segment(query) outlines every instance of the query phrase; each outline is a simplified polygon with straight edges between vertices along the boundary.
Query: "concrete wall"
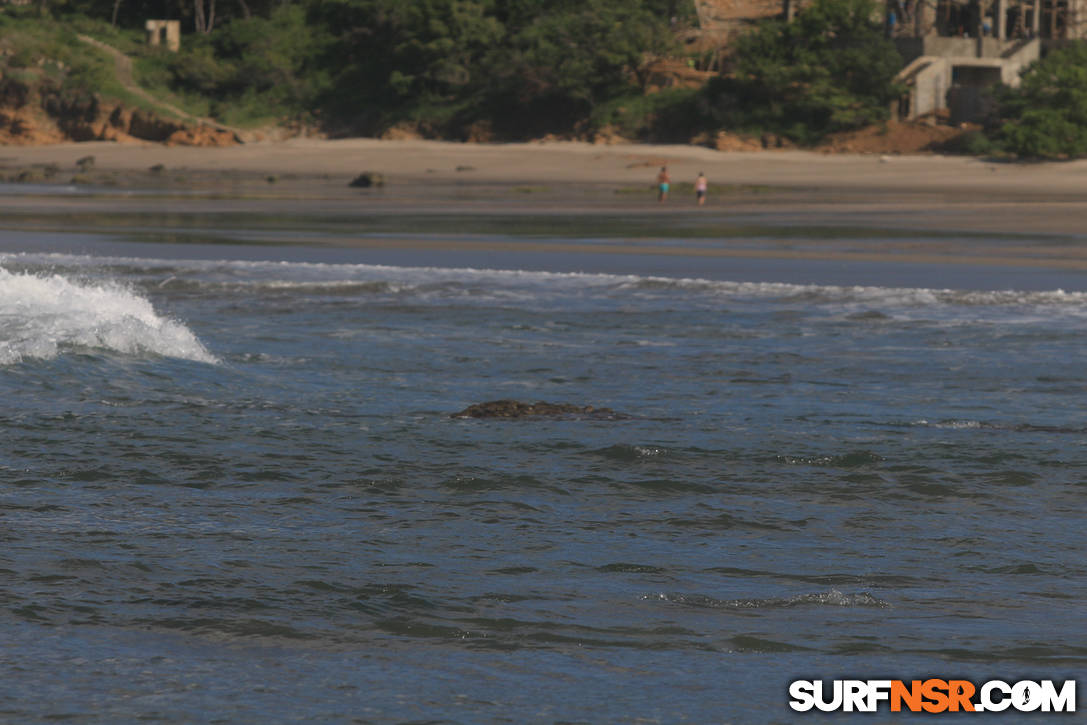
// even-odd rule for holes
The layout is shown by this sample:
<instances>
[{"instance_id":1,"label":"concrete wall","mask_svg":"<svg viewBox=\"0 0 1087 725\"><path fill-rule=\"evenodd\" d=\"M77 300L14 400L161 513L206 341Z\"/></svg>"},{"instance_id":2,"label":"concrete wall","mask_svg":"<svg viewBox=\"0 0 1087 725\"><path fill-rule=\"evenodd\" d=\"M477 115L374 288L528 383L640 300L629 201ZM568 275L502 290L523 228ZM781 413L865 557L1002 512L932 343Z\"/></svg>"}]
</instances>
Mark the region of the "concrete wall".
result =
<instances>
[{"instance_id":1,"label":"concrete wall","mask_svg":"<svg viewBox=\"0 0 1087 725\"><path fill-rule=\"evenodd\" d=\"M895 45L906 63L920 56L949 57L984 57L999 58L1016 54L1019 48L1025 45L1026 41L1016 39L1002 40L993 37L973 38L951 37L930 35L922 37L899 37L894 39Z\"/></svg>"},{"instance_id":2,"label":"concrete wall","mask_svg":"<svg viewBox=\"0 0 1087 725\"><path fill-rule=\"evenodd\" d=\"M712 53L714 57L712 67L718 68L723 52L734 38L761 20L783 16L789 8L791 2L793 7L802 0L688 0L693 3L698 19L698 29L690 33L684 40L691 51L703 53Z\"/></svg>"},{"instance_id":3,"label":"concrete wall","mask_svg":"<svg viewBox=\"0 0 1087 725\"><path fill-rule=\"evenodd\" d=\"M730 28L739 22L755 20L778 16L784 11L785 4L784 0L694 0L700 26L705 30L724 29Z\"/></svg>"},{"instance_id":4,"label":"concrete wall","mask_svg":"<svg viewBox=\"0 0 1087 725\"><path fill-rule=\"evenodd\" d=\"M910 6L915 9L914 15L896 28L894 42L907 65L899 76L910 88L907 118L916 118L938 112L952 110L957 118L973 121L981 114L985 88L1000 82L1013 87L1018 85L1021 71L1041 53L1038 39L1005 39L1009 32L1008 24L996 18L1008 19L1008 8L1018 9L1017 1L1030 8L1052 0L980 0L990 18L990 36L978 37L941 36L937 32L934 0L923 0ZM697 9L701 34L719 47L727 44L731 37L759 20L790 14L808 0L691 0ZM1068 0L1065 33L1070 37L1087 37L1087 0ZM955 108L949 110L949 97L954 94Z\"/></svg>"},{"instance_id":5,"label":"concrete wall","mask_svg":"<svg viewBox=\"0 0 1087 725\"><path fill-rule=\"evenodd\" d=\"M148 19L145 24L148 42L151 45L161 45L163 36L165 36L165 43L169 50L176 52L180 49L180 21L174 20L156 20Z\"/></svg>"},{"instance_id":6,"label":"concrete wall","mask_svg":"<svg viewBox=\"0 0 1087 725\"><path fill-rule=\"evenodd\" d=\"M909 109L905 116L913 119L949 109L954 123L980 120L987 110L984 102L987 89L999 83L1014 87L1018 86L1022 70L1039 57L1041 42L1036 39L1025 43L1009 44L1006 56L978 57L974 55L951 56L924 55L912 60L897 77L909 87ZM952 44L935 44L934 49L950 52L959 46Z\"/></svg>"}]
</instances>

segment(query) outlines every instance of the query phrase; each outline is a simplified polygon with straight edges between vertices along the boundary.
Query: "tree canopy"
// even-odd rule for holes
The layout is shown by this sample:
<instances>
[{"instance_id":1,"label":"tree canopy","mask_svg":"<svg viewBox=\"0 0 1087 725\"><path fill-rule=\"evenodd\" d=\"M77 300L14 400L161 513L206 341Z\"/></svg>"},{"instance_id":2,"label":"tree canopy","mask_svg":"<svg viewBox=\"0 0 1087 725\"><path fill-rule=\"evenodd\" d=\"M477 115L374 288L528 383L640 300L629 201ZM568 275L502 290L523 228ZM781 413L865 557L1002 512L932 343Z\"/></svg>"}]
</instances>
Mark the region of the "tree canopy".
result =
<instances>
[{"instance_id":1,"label":"tree canopy","mask_svg":"<svg viewBox=\"0 0 1087 725\"><path fill-rule=\"evenodd\" d=\"M578 118L584 117L599 100L631 84L646 56L671 47L666 18L649 8L661 0L453 0L335 0L319 4L318 12L335 31L326 57L342 67L327 97L342 115L352 115L369 127L419 114L463 124L466 119L487 120L516 134L516 126L534 131L566 129Z\"/></svg>"},{"instance_id":2,"label":"tree canopy","mask_svg":"<svg viewBox=\"0 0 1087 725\"><path fill-rule=\"evenodd\" d=\"M893 80L903 63L892 43L884 37L878 8L872 0L816 0L799 12L792 23L779 18L762 23L758 28L735 41L731 76L716 84L713 102L717 117L727 125L771 130L800 142L811 142L830 132L855 128L888 118L890 101L900 93Z\"/></svg>"},{"instance_id":3,"label":"tree canopy","mask_svg":"<svg viewBox=\"0 0 1087 725\"><path fill-rule=\"evenodd\" d=\"M1087 46L1078 43L1053 50L1044 58L1034 63L1023 74L1018 89L1004 89L998 96L1000 121L995 132L996 142L1003 149L1023 157L1044 158L1067 158L1087 155Z\"/></svg>"},{"instance_id":4,"label":"tree canopy","mask_svg":"<svg viewBox=\"0 0 1087 725\"><path fill-rule=\"evenodd\" d=\"M482 126L496 138L522 138L551 132L566 133L622 119L625 131L668 137L656 131L665 127L691 134L718 129L772 131L806 144L828 133L886 119L889 101L899 93L892 80L902 61L883 35L875 0L815 0L792 21L770 20L735 41L727 74L701 92L676 92L644 97L652 61L663 56L683 56L675 30L695 18L693 0L49 0L52 13L62 16L80 14L117 24L119 33L129 32L143 82L174 93L229 122L262 119L318 120L333 132L373 134L404 122L434 136L466 137ZM179 55L139 45L145 18L180 18L186 32Z\"/></svg>"}]
</instances>

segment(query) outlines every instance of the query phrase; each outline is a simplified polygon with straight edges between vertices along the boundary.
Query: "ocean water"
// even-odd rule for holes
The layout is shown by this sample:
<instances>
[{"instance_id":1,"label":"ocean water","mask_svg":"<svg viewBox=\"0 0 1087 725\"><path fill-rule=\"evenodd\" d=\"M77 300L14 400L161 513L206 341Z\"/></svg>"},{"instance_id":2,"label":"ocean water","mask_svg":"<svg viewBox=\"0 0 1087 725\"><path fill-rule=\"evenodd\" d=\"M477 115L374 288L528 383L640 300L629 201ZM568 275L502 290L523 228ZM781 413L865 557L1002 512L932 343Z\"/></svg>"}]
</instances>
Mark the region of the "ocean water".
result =
<instances>
[{"instance_id":1,"label":"ocean water","mask_svg":"<svg viewBox=\"0 0 1087 725\"><path fill-rule=\"evenodd\" d=\"M964 271L961 288L917 284L947 270L919 270L909 286L896 285L903 267L869 268L864 285L798 281L813 265L717 268L704 275L659 274L650 264L624 258L583 273L525 258L405 256L378 264L361 252L163 244L126 246L110 236L6 232L0 284L0 720L7 722L497 722L784 723L818 719L788 709L788 683L795 678L1072 679L1087 665L1084 502L1087 497L1087 283L1057 290L1043 276L999 277ZM503 398L610 407L617 415L512 421L451 418L468 404ZM887 712L852 719L897 723Z\"/></svg>"}]
</instances>

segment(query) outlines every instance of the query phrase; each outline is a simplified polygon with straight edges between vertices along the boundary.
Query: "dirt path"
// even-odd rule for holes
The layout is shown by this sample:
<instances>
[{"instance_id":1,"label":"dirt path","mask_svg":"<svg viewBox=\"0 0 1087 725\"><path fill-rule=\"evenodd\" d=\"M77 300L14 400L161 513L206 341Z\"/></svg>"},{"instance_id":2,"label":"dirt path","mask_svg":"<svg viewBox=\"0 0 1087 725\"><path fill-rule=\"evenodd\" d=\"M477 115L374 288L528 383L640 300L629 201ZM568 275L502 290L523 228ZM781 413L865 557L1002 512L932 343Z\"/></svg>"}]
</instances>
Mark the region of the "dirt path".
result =
<instances>
[{"instance_id":1,"label":"dirt path","mask_svg":"<svg viewBox=\"0 0 1087 725\"><path fill-rule=\"evenodd\" d=\"M188 122L209 126L216 129L232 133L239 139L243 138L244 132L240 130L220 123L212 119L195 116L173 105L156 98L138 85L134 79L133 64L131 58L109 45L86 35L78 34L79 39L109 54L114 58L116 73L119 82L129 91L154 107Z\"/></svg>"}]
</instances>

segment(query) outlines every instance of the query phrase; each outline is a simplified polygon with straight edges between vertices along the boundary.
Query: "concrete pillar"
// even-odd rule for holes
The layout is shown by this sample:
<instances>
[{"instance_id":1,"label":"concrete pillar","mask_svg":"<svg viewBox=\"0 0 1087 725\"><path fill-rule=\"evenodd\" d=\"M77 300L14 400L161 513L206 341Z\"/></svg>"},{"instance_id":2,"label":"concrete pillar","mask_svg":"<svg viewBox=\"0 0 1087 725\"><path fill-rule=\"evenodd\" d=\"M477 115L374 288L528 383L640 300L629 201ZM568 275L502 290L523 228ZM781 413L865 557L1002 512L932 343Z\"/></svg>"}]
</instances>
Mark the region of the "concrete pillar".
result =
<instances>
[{"instance_id":1,"label":"concrete pillar","mask_svg":"<svg viewBox=\"0 0 1087 725\"><path fill-rule=\"evenodd\" d=\"M1068 0L1066 20L1067 38L1079 40L1085 38L1084 26L1084 22L1087 18L1083 16L1086 10L1084 0Z\"/></svg>"},{"instance_id":2,"label":"concrete pillar","mask_svg":"<svg viewBox=\"0 0 1087 725\"><path fill-rule=\"evenodd\" d=\"M923 37L931 33L934 24L935 16L935 0L917 0L915 12L915 35L919 37Z\"/></svg>"},{"instance_id":3,"label":"concrete pillar","mask_svg":"<svg viewBox=\"0 0 1087 725\"><path fill-rule=\"evenodd\" d=\"M709 25L708 18L708 14L704 3L696 1L695 6L696 13L700 29L706 29Z\"/></svg>"},{"instance_id":4,"label":"concrete pillar","mask_svg":"<svg viewBox=\"0 0 1087 725\"><path fill-rule=\"evenodd\" d=\"M1042 5L1042 0L1033 0L1033 11L1031 27L1031 37L1038 37L1040 33L1040 21Z\"/></svg>"},{"instance_id":5,"label":"concrete pillar","mask_svg":"<svg viewBox=\"0 0 1087 725\"><path fill-rule=\"evenodd\" d=\"M1007 35L1006 21L1007 9L1006 0L995 0L994 6L993 33L994 37L1000 40L1006 39Z\"/></svg>"},{"instance_id":6,"label":"concrete pillar","mask_svg":"<svg viewBox=\"0 0 1087 725\"><path fill-rule=\"evenodd\" d=\"M161 44L163 35L165 35L167 48L176 53L180 47L180 21L174 20L147 20L145 23L148 43L153 46L157 46Z\"/></svg>"},{"instance_id":7,"label":"concrete pillar","mask_svg":"<svg viewBox=\"0 0 1087 725\"><path fill-rule=\"evenodd\" d=\"M165 21L166 43L169 50L174 52L178 52L180 47L180 21L176 20Z\"/></svg>"},{"instance_id":8,"label":"concrete pillar","mask_svg":"<svg viewBox=\"0 0 1087 725\"><path fill-rule=\"evenodd\" d=\"M148 42L151 46L156 46L160 44L161 37L160 28L160 22L156 20L147 20L145 24L145 28L147 32Z\"/></svg>"}]
</instances>

